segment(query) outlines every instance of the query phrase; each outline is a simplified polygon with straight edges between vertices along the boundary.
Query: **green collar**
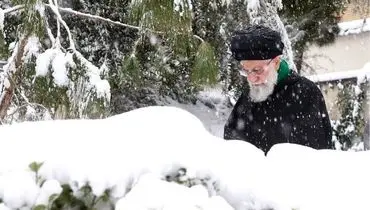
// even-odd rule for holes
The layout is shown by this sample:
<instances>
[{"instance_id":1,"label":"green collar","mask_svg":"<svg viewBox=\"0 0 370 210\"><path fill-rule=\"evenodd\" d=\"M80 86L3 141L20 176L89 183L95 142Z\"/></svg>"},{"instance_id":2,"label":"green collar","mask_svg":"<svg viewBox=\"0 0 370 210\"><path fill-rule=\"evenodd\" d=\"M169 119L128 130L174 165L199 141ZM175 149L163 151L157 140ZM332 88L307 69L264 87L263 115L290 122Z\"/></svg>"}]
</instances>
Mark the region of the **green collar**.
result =
<instances>
[{"instance_id":1,"label":"green collar","mask_svg":"<svg viewBox=\"0 0 370 210\"><path fill-rule=\"evenodd\" d=\"M283 59L281 59L280 66L278 70L278 76L277 83L279 83L287 78L291 73L291 71L287 62Z\"/></svg>"}]
</instances>

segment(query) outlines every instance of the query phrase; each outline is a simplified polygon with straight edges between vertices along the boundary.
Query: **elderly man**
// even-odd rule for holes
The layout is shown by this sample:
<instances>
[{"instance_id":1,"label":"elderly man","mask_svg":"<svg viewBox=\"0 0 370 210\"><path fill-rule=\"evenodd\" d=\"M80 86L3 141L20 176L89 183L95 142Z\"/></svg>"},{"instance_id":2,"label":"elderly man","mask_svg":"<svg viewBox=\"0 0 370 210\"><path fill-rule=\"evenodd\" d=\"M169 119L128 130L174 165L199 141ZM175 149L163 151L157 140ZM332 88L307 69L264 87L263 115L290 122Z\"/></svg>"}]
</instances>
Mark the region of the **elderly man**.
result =
<instances>
[{"instance_id":1,"label":"elderly man","mask_svg":"<svg viewBox=\"0 0 370 210\"><path fill-rule=\"evenodd\" d=\"M274 144L281 143L293 143L308 146L317 149L333 149L331 125L323 96L319 88L311 81L299 75L290 69L287 62L281 58L284 47L279 33L267 27L258 25L251 26L244 31L239 31L232 37L231 44L231 50L234 58L240 62L241 66L240 74L246 77L250 88L244 92L238 100L229 117L224 129L224 139L237 139L249 142L267 153Z\"/></svg>"}]
</instances>

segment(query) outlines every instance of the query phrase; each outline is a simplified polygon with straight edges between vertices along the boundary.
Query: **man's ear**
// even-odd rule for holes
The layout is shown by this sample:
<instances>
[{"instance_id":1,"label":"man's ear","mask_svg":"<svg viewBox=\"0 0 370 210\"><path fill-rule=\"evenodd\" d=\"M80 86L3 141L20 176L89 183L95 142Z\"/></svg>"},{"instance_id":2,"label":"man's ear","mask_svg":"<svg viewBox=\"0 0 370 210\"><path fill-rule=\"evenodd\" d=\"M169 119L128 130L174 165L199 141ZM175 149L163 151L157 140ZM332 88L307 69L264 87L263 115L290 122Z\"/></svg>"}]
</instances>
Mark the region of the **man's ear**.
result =
<instances>
[{"instance_id":1,"label":"man's ear","mask_svg":"<svg viewBox=\"0 0 370 210\"><path fill-rule=\"evenodd\" d=\"M278 70L280 66L281 58L282 57L278 56L276 57L275 57L273 62L274 62L276 69Z\"/></svg>"}]
</instances>

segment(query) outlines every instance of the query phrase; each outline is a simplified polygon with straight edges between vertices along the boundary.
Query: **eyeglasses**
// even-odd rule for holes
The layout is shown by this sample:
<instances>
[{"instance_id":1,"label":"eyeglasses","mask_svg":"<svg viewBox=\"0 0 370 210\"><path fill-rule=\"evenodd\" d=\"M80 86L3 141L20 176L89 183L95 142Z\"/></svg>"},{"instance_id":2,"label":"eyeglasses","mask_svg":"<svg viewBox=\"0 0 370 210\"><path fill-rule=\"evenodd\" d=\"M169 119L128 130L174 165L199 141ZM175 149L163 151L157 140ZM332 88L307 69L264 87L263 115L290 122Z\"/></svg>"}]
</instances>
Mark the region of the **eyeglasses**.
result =
<instances>
[{"instance_id":1,"label":"eyeglasses","mask_svg":"<svg viewBox=\"0 0 370 210\"><path fill-rule=\"evenodd\" d=\"M252 74L256 75L260 75L266 70L267 66L269 66L272 61L275 58L271 58L273 59L270 59L268 63L264 65L264 67L257 69L253 68L255 69L245 69L243 66L241 70L239 70L240 75L243 76L247 77L248 75Z\"/></svg>"}]
</instances>

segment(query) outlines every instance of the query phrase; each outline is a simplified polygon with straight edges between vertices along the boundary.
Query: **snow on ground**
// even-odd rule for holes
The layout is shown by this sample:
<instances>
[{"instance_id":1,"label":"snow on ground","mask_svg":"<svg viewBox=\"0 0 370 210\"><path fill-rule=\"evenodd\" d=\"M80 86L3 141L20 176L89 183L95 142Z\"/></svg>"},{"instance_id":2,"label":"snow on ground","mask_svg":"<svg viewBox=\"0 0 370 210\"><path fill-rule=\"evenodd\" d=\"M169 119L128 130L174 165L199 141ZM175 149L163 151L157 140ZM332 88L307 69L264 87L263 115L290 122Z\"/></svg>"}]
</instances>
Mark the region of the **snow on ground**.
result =
<instances>
[{"instance_id":1,"label":"snow on ground","mask_svg":"<svg viewBox=\"0 0 370 210\"><path fill-rule=\"evenodd\" d=\"M0 209L16 209L26 206L30 207L38 203L44 203L49 195L60 193L60 185L69 184L75 192L87 183L91 185L94 195L101 196L107 188L111 190L110 199L117 203L116 210L159 209L173 210L184 209L219 209L290 210L294 209L305 210L353 209L360 210L370 209L370 202L366 199L370 193L370 183L366 181L370 175L370 171L365 167L370 160L370 152L319 151L302 146L290 144L280 144L273 147L267 156L251 144L241 141L226 141L211 134L209 130L199 118L187 111L171 106L158 106L143 108L101 120L69 120L30 122L1 126L0 169L0 198L4 203L0 205ZM32 161L43 162L38 174L47 181L41 186L35 179L35 174L26 168ZM182 169L186 169L181 176L181 181L194 180L192 188L164 180L174 178ZM209 112L212 117L220 109L222 102L219 107ZM219 98L213 95L212 100Z\"/></svg>"},{"instance_id":2,"label":"snow on ground","mask_svg":"<svg viewBox=\"0 0 370 210\"><path fill-rule=\"evenodd\" d=\"M364 32L370 31L370 18L365 18L367 19L361 19L350 21L349 21L338 23L338 25L340 29L339 35L342 36L353 34L358 34Z\"/></svg>"},{"instance_id":3,"label":"snow on ground","mask_svg":"<svg viewBox=\"0 0 370 210\"><path fill-rule=\"evenodd\" d=\"M227 120L232 109L232 107L228 105L228 98L222 93L222 89L219 87L215 87L217 88L206 89L200 92L196 104L186 104L180 103L174 100L168 99L164 105L177 107L185 110L191 113L201 120L203 124L210 133L218 137L223 138L224 126Z\"/></svg>"},{"instance_id":4,"label":"snow on ground","mask_svg":"<svg viewBox=\"0 0 370 210\"><path fill-rule=\"evenodd\" d=\"M48 180L56 180L62 184L69 184L75 191L87 183L91 184L93 193L97 196L101 196L106 189L112 189L112 199L117 199L125 195L127 189L133 186L143 173L151 173L160 177L170 174L182 168L187 168L187 176L203 178L210 177L209 182L216 182L220 181L212 174L217 173L227 176L233 173L229 158L233 159L233 163L240 165L245 163L251 166L257 167L258 160L263 160L263 153L251 145L243 142L236 146L230 141L226 146L224 141L211 135L203 126L201 121L194 116L183 110L172 107L151 107L137 110L103 120L76 120L29 122L10 125L4 125L0 127L1 138L0 167L0 183L12 183L10 184L0 184L0 197L8 207L15 209L24 205L32 206L34 200L39 200L38 196L42 196L41 189L35 184L34 175L26 170L31 162L44 162L38 174ZM246 183L253 184L256 178L255 173L240 171L235 180L249 179ZM220 182L218 186L222 192L233 192L231 186L227 186ZM237 156L231 155L226 155L227 150L234 150L244 151ZM248 193L243 199L250 199L252 194ZM18 185L16 180L24 180ZM240 188L236 182L233 187ZM248 161L251 155L255 156ZM236 204L240 201L236 200Z\"/></svg>"}]
</instances>

